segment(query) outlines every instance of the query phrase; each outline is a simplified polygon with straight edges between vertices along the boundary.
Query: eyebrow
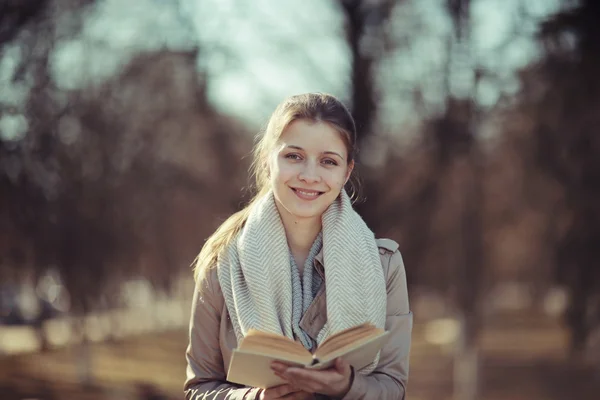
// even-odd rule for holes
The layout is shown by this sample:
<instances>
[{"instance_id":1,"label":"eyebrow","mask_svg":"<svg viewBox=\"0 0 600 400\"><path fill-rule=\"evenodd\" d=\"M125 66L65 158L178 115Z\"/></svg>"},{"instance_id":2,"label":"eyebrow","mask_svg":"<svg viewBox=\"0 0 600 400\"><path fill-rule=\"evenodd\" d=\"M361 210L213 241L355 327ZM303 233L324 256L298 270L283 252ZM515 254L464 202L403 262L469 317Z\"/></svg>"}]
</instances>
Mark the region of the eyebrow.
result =
<instances>
[{"instance_id":1,"label":"eyebrow","mask_svg":"<svg viewBox=\"0 0 600 400\"><path fill-rule=\"evenodd\" d=\"M335 155L337 156L341 159L344 160L344 157L338 153L333 151L326 151L322 153L325 154ZM287 148L290 148L304 151L304 149L302 147L294 145L288 145Z\"/></svg>"}]
</instances>

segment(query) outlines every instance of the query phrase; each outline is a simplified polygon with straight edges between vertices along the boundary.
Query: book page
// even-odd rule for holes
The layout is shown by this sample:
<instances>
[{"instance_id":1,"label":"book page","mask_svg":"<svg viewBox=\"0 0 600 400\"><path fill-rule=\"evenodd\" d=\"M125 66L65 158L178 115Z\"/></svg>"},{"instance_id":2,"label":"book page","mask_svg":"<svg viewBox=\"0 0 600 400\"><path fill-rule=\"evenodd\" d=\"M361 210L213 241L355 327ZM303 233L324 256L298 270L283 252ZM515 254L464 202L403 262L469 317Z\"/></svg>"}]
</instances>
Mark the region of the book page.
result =
<instances>
[{"instance_id":1,"label":"book page","mask_svg":"<svg viewBox=\"0 0 600 400\"><path fill-rule=\"evenodd\" d=\"M315 357L319 359L325 357L330 353L339 350L348 346L360 346L361 343L372 337L380 336L384 331L383 329L377 328L369 324L365 324L338 333L325 340L318 348L315 352Z\"/></svg>"},{"instance_id":2,"label":"book page","mask_svg":"<svg viewBox=\"0 0 600 400\"><path fill-rule=\"evenodd\" d=\"M261 353L277 355L289 355L294 357L294 359L311 357L310 353L300 342L294 341L284 336L255 330L250 330L246 336L242 340L238 347L239 350L242 350L255 353Z\"/></svg>"},{"instance_id":3,"label":"book page","mask_svg":"<svg viewBox=\"0 0 600 400\"><path fill-rule=\"evenodd\" d=\"M377 336L370 337L360 341L360 344L355 343L351 344L327 354L318 359L318 363L307 367L311 369L326 369L333 365L336 358L341 357L357 370L358 370L370 364L374 359L378 351L380 351L389 338L389 332L384 331Z\"/></svg>"}]
</instances>

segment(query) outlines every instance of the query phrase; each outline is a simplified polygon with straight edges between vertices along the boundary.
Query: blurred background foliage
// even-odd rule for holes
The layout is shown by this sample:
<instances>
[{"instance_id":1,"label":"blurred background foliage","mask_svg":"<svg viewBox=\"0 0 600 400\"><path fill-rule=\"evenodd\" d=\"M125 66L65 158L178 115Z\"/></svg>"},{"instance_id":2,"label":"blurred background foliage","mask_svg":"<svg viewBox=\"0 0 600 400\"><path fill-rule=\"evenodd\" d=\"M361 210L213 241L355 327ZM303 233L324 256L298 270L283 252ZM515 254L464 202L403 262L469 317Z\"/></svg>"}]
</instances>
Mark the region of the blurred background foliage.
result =
<instances>
[{"instance_id":1,"label":"blurred background foliage","mask_svg":"<svg viewBox=\"0 0 600 400\"><path fill-rule=\"evenodd\" d=\"M193 283L190 265L206 237L247 198L249 155L253 140L278 102L291 93L325 91L342 98L352 110L359 128L362 200L355 206L377 235L398 240L404 257L416 322L410 397L415 399L592 398L600 366L600 162L600 4L592 0L296 0L284 2L229 0L0 0L0 374L0 390L15 398L27 395L61 399L66 389L49 389L56 378L31 368L42 359L52 364L64 349L76 348L70 399L82 384L89 398L125 398L125 393L152 398L151 390L143 384L117 395L109 390L133 384L124 371L118 385L100 372L106 346L115 341L141 360L158 345L170 350L163 358L144 361L171 378L156 384L176 398L183 379L185 329ZM143 338L129 343L127 337L142 332Z\"/></svg>"}]
</instances>

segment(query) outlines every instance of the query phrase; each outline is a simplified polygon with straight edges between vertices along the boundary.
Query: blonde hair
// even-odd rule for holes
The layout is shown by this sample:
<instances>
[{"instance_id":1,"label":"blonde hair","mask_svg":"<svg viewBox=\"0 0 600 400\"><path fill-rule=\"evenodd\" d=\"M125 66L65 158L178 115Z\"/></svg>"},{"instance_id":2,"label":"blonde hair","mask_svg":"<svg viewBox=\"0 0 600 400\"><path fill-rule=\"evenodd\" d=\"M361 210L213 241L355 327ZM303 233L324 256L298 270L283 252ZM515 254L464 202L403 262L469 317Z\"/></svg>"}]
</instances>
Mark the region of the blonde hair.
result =
<instances>
[{"instance_id":1,"label":"blonde hair","mask_svg":"<svg viewBox=\"0 0 600 400\"><path fill-rule=\"evenodd\" d=\"M230 216L207 240L195 261L195 280L200 281L206 278L208 271L216 265L219 255L237 235L243 227L254 205L269 192L268 160L270 155L287 126L294 121L300 119L316 122L321 122L329 124L340 133L348 151L348 164L354 161L357 152L355 123L348 109L335 97L327 94L317 93L308 93L289 97L279 104L271 116L264 132L254 146L251 173L255 180L255 195L243 209Z\"/></svg>"}]
</instances>

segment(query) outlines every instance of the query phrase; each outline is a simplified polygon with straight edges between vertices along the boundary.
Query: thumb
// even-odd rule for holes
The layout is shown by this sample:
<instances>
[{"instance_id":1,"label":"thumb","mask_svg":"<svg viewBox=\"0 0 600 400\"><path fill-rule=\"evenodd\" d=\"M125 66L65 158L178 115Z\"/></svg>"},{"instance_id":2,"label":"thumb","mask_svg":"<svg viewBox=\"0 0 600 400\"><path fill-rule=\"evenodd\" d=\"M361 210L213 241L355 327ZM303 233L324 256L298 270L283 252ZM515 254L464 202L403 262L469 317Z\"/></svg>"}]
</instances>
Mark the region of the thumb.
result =
<instances>
[{"instance_id":1,"label":"thumb","mask_svg":"<svg viewBox=\"0 0 600 400\"><path fill-rule=\"evenodd\" d=\"M335 367L337 371L341 374L346 375L347 373L350 369L350 364L343 359L343 358L340 357L336 359Z\"/></svg>"}]
</instances>

